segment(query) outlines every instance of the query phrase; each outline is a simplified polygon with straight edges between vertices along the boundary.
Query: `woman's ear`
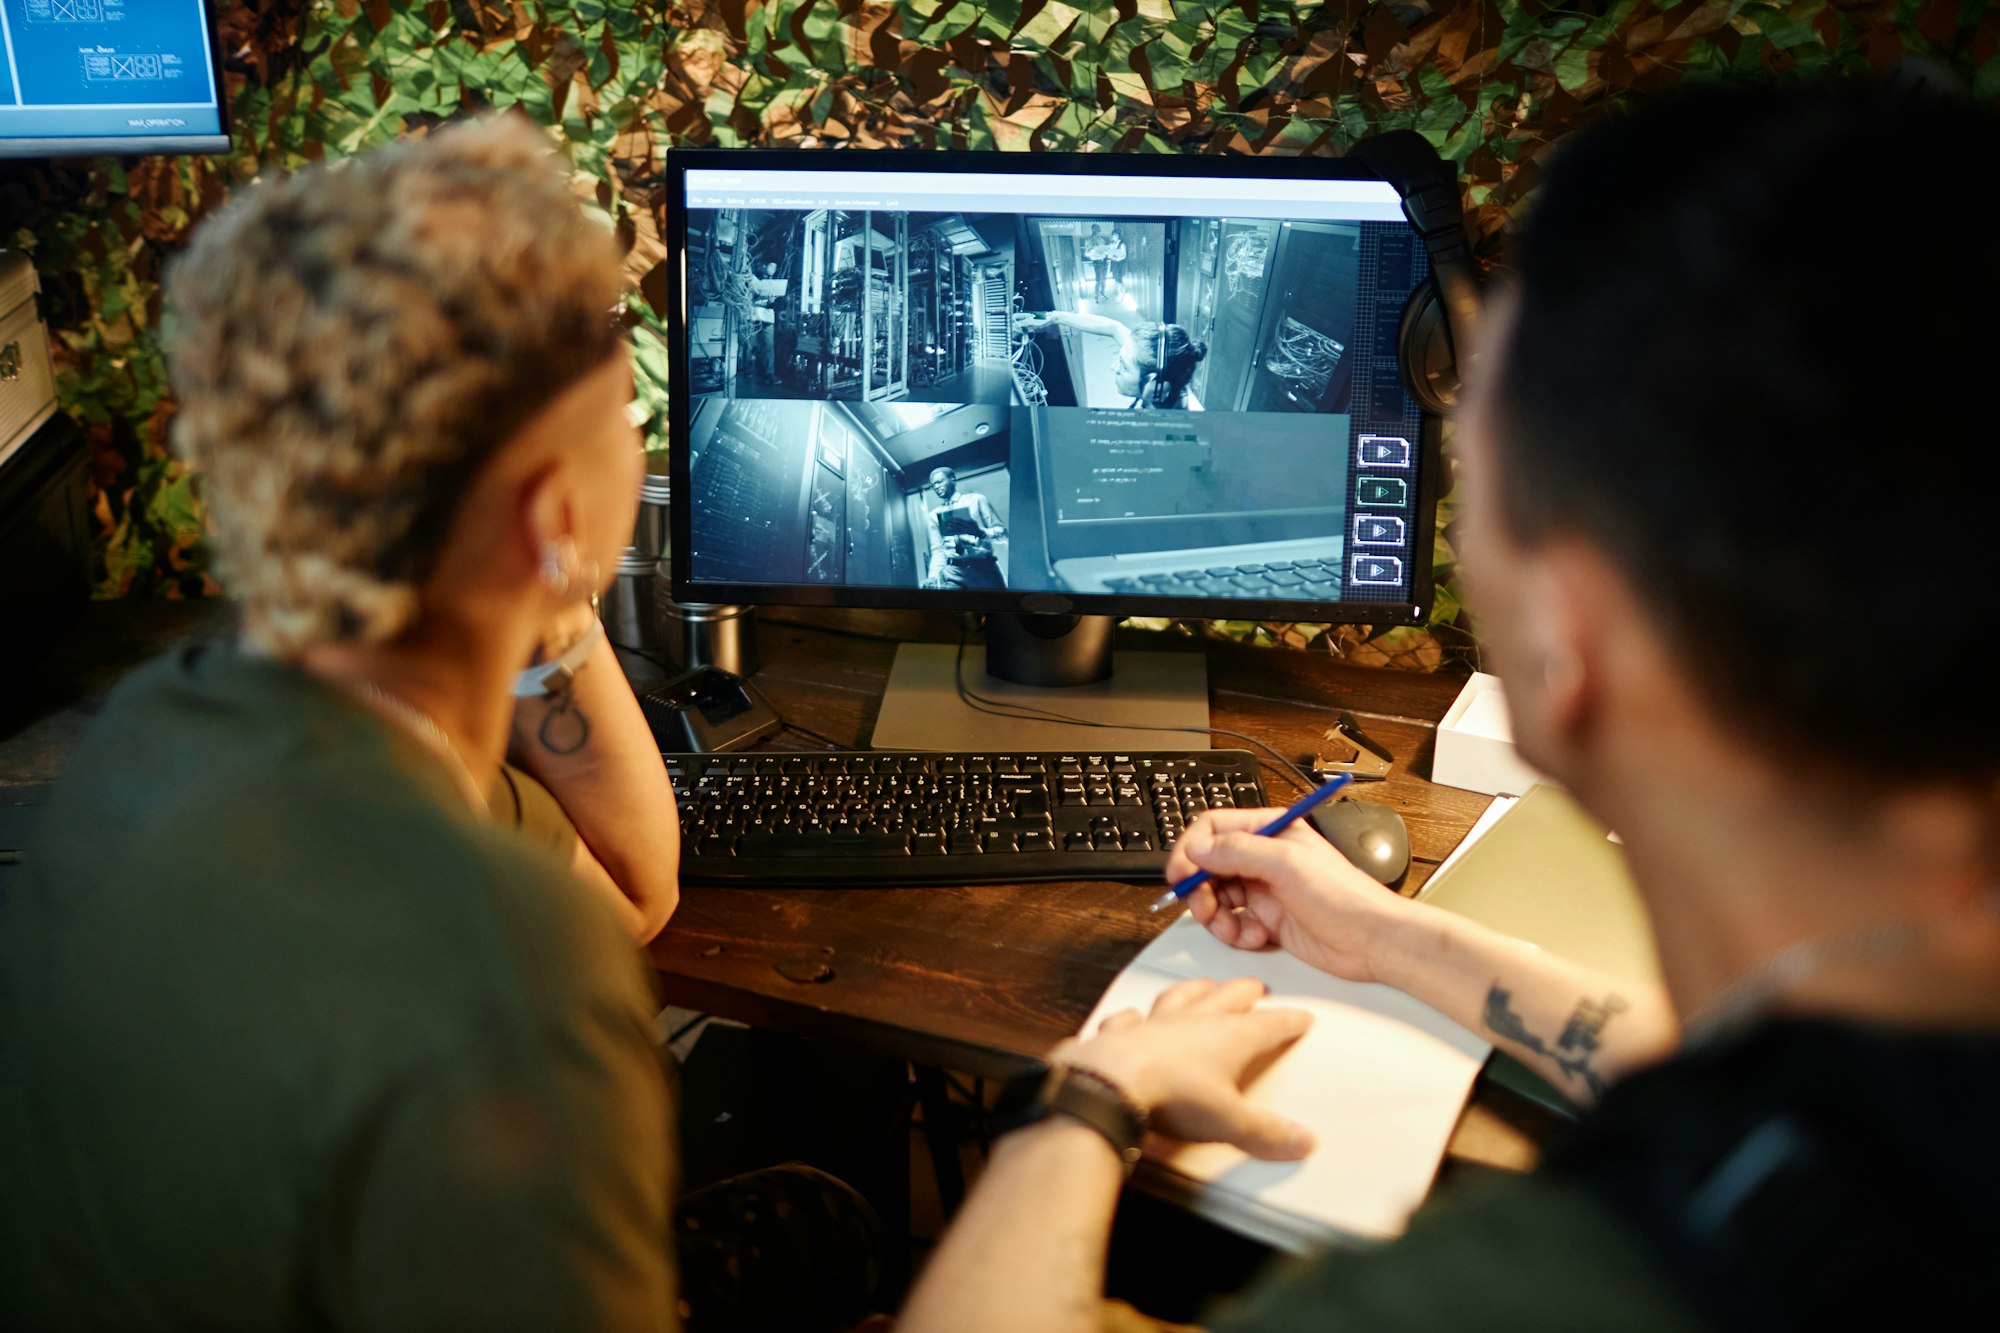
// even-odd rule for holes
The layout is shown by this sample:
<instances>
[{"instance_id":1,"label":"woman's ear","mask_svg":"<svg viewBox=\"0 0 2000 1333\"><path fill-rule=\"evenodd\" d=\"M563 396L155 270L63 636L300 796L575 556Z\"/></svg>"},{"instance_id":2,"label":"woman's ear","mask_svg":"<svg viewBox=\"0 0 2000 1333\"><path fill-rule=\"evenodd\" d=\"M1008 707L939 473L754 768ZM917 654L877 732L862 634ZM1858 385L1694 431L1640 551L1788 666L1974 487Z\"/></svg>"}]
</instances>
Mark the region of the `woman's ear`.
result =
<instances>
[{"instance_id":1,"label":"woman's ear","mask_svg":"<svg viewBox=\"0 0 2000 1333\"><path fill-rule=\"evenodd\" d=\"M512 544L515 554L525 568L543 576L553 554L566 542L574 546L577 527L574 501L565 482L563 468L552 461L526 474L519 484Z\"/></svg>"}]
</instances>

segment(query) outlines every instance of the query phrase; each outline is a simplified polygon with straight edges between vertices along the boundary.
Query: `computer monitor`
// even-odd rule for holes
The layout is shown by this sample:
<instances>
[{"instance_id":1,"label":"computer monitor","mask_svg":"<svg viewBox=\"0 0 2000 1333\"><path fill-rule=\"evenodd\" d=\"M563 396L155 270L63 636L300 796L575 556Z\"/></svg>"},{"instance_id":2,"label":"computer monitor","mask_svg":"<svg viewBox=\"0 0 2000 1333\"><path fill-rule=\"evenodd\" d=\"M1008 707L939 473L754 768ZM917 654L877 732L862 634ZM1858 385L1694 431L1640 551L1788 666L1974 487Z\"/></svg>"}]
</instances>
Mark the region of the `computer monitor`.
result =
<instances>
[{"instance_id":1,"label":"computer monitor","mask_svg":"<svg viewBox=\"0 0 2000 1333\"><path fill-rule=\"evenodd\" d=\"M672 150L668 156L669 333L673 361L671 575L676 601L1049 613L1420 624L1428 612L1438 427L1406 385L1399 344L1431 260L1393 185L1344 160L871 151Z\"/></svg>"},{"instance_id":2,"label":"computer monitor","mask_svg":"<svg viewBox=\"0 0 2000 1333\"><path fill-rule=\"evenodd\" d=\"M212 0L0 0L0 158L105 153L216 153L228 151L229 139Z\"/></svg>"}]
</instances>

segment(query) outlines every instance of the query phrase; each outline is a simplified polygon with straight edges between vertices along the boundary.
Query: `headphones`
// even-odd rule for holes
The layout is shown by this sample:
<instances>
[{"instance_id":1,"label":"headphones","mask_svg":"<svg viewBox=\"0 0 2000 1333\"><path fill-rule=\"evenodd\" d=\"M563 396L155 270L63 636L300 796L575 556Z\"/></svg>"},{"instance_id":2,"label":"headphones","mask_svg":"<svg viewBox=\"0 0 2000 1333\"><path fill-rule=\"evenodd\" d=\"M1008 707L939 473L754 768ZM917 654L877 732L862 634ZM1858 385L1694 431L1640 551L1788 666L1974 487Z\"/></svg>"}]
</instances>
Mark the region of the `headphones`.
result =
<instances>
[{"instance_id":1,"label":"headphones","mask_svg":"<svg viewBox=\"0 0 2000 1333\"><path fill-rule=\"evenodd\" d=\"M1348 155L1397 188L1405 215L1425 243L1433 271L1410 297L1399 326L1398 351L1406 389L1426 412L1442 416L1454 408L1462 379L1457 349L1468 344L1480 317L1480 277L1465 228L1455 172L1419 133L1404 128L1356 142Z\"/></svg>"}]
</instances>

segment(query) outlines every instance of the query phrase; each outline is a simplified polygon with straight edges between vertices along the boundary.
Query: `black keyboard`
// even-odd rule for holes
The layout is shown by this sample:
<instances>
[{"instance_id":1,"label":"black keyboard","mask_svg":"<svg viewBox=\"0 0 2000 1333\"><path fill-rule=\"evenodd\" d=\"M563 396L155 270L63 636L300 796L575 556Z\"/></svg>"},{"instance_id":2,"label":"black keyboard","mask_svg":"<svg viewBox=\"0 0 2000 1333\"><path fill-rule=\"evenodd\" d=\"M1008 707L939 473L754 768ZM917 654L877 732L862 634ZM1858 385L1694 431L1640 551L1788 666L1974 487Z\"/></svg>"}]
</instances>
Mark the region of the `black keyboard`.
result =
<instances>
[{"instance_id":1,"label":"black keyboard","mask_svg":"<svg viewBox=\"0 0 2000 1333\"><path fill-rule=\"evenodd\" d=\"M1027 752L859 752L666 755L679 810L682 834L681 875L685 882L836 885L993 883L1075 880L1159 881L1170 845L1198 813L1209 808L1266 805L1254 758L1248 751L1206 750L1136 754Z\"/></svg>"},{"instance_id":2,"label":"black keyboard","mask_svg":"<svg viewBox=\"0 0 2000 1333\"><path fill-rule=\"evenodd\" d=\"M1331 601L1340 598L1343 573L1339 559L1310 559L1213 567L1204 569L1105 578L1104 583L1110 591L1181 595L1242 597L1259 596L1314 601Z\"/></svg>"}]
</instances>

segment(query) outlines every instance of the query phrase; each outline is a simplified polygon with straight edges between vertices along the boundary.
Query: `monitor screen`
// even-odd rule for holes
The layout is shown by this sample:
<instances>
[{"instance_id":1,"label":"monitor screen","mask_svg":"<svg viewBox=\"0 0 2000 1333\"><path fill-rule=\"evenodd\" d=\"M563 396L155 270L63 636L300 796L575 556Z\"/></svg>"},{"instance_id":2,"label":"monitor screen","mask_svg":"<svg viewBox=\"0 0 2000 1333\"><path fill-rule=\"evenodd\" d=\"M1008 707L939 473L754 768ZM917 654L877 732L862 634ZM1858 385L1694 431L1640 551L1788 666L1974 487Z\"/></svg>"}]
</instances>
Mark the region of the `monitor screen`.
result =
<instances>
[{"instance_id":1,"label":"monitor screen","mask_svg":"<svg viewBox=\"0 0 2000 1333\"><path fill-rule=\"evenodd\" d=\"M229 146L210 0L0 0L0 158L95 153L224 152Z\"/></svg>"},{"instance_id":2,"label":"monitor screen","mask_svg":"<svg viewBox=\"0 0 2000 1333\"><path fill-rule=\"evenodd\" d=\"M1399 622L1421 619L1429 603L1432 477L1437 427L1406 393L1397 349L1404 312L1430 263L1393 187L1339 161L1029 155L695 150L670 153L670 202L674 592L682 600Z\"/></svg>"}]
</instances>

